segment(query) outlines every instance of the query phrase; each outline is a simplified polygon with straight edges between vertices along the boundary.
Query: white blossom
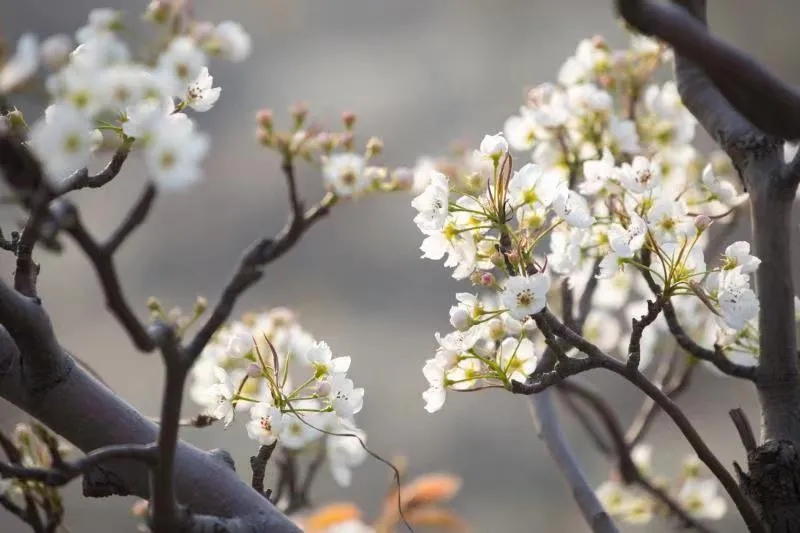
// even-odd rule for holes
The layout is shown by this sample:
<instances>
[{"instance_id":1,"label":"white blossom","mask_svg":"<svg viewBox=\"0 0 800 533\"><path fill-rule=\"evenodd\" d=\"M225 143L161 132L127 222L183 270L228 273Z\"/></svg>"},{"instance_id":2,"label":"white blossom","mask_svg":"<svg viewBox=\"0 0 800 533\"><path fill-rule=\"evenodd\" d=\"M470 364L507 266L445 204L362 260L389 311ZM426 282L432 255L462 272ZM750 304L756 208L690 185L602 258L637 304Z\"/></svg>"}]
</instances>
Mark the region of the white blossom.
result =
<instances>
[{"instance_id":1,"label":"white blossom","mask_svg":"<svg viewBox=\"0 0 800 533\"><path fill-rule=\"evenodd\" d=\"M598 160L589 160L584 162L583 167L584 181L578 185L578 190L581 194L590 195L600 192L614 176L615 165L613 156L608 149L604 149L602 158Z\"/></svg>"},{"instance_id":2,"label":"white blossom","mask_svg":"<svg viewBox=\"0 0 800 533\"><path fill-rule=\"evenodd\" d=\"M21 36L18 41L15 53L4 63L0 69L0 94L7 93L28 81L37 71L39 64L39 47L37 37L31 33L26 33Z\"/></svg>"},{"instance_id":3,"label":"white blossom","mask_svg":"<svg viewBox=\"0 0 800 533\"><path fill-rule=\"evenodd\" d=\"M339 486L346 487L350 485L352 480L352 474L351 469L363 463L367 456L366 450L362 444L366 439L365 433L349 424L329 428L334 435L329 435L326 440L326 456L334 479Z\"/></svg>"},{"instance_id":4,"label":"white blossom","mask_svg":"<svg viewBox=\"0 0 800 533\"><path fill-rule=\"evenodd\" d=\"M565 219L568 224L577 228L588 228L595 220L591 213L589 205L586 199L577 192L562 186L554 200L553 205L554 211L560 216Z\"/></svg>"},{"instance_id":5,"label":"white blossom","mask_svg":"<svg viewBox=\"0 0 800 533\"><path fill-rule=\"evenodd\" d=\"M284 426L284 415L280 409L269 403L265 402L260 402L253 405L250 412L252 418L246 425L248 436L262 445L271 445L279 438Z\"/></svg>"},{"instance_id":6,"label":"white blossom","mask_svg":"<svg viewBox=\"0 0 800 533\"><path fill-rule=\"evenodd\" d=\"M351 359L349 356L333 357L332 352L328 344L323 341L314 343L306 353L305 358L308 364L312 365L315 369L317 376L326 376L330 374L343 374L350 368Z\"/></svg>"},{"instance_id":7,"label":"white blossom","mask_svg":"<svg viewBox=\"0 0 800 533\"><path fill-rule=\"evenodd\" d=\"M538 361L533 343L527 338L518 339L508 337L501 343L497 352L497 362L500 367L508 379L517 382L524 383L529 375L535 370Z\"/></svg>"},{"instance_id":8,"label":"white blossom","mask_svg":"<svg viewBox=\"0 0 800 533\"><path fill-rule=\"evenodd\" d=\"M192 82L197 79L206 63L205 55L191 38L184 36L180 36L173 39L165 51L159 56L156 68L156 73L163 81L164 85L169 91L172 96L181 97Z\"/></svg>"},{"instance_id":9,"label":"white blossom","mask_svg":"<svg viewBox=\"0 0 800 533\"><path fill-rule=\"evenodd\" d=\"M192 122L184 114L176 113L162 120L149 141L144 152L145 160L152 179L160 187L166 190L176 190L192 184L201 178L202 172L200 165L208 151L210 142L206 134L196 131Z\"/></svg>"},{"instance_id":10,"label":"white blossom","mask_svg":"<svg viewBox=\"0 0 800 533\"><path fill-rule=\"evenodd\" d=\"M643 156L636 156L633 160L631 164L625 163L618 169L618 178L621 184L630 192L637 194L652 190L659 185L661 172L659 167Z\"/></svg>"},{"instance_id":11,"label":"white blossom","mask_svg":"<svg viewBox=\"0 0 800 533\"><path fill-rule=\"evenodd\" d=\"M529 276L515 276L507 278L504 283L504 288L501 294L501 301L512 317L521 320L542 310L546 304L547 293L550 287L550 281L547 275L540 273Z\"/></svg>"},{"instance_id":12,"label":"white blossom","mask_svg":"<svg viewBox=\"0 0 800 533\"><path fill-rule=\"evenodd\" d=\"M333 374L330 378L330 391L329 398L334 412L339 416L345 419L350 419L363 408L364 389L355 387L353 381L348 378L343 374Z\"/></svg>"},{"instance_id":13,"label":"white blossom","mask_svg":"<svg viewBox=\"0 0 800 533\"><path fill-rule=\"evenodd\" d=\"M482 141L481 140L479 151L482 156L488 159L497 160L504 155L505 155L508 150L508 143L501 133L493 135L485 135Z\"/></svg>"},{"instance_id":14,"label":"white blossom","mask_svg":"<svg viewBox=\"0 0 800 533\"><path fill-rule=\"evenodd\" d=\"M209 73L207 67L203 67L195 80L188 85L184 96L184 100L189 107L199 112L204 112L210 110L219 98L221 91L221 87L212 87L213 83L213 78Z\"/></svg>"},{"instance_id":15,"label":"white blossom","mask_svg":"<svg viewBox=\"0 0 800 533\"><path fill-rule=\"evenodd\" d=\"M728 246L724 251L725 263L723 268L730 269L737 267L741 267L742 274L748 274L756 271L761 262L760 259L750 254L750 243L746 241L737 241Z\"/></svg>"},{"instance_id":16,"label":"white blossom","mask_svg":"<svg viewBox=\"0 0 800 533\"><path fill-rule=\"evenodd\" d=\"M354 153L336 153L329 156L325 161L323 167L323 175L327 187L343 197L356 197L364 193L371 184L365 172L365 161L363 157Z\"/></svg>"},{"instance_id":17,"label":"white blossom","mask_svg":"<svg viewBox=\"0 0 800 533\"><path fill-rule=\"evenodd\" d=\"M748 321L758 315L759 309L759 301L749 285L749 277L742 272L742 267L738 266L730 270L723 271L719 276L717 297L724 321L730 327L737 330L742 329Z\"/></svg>"},{"instance_id":18,"label":"white blossom","mask_svg":"<svg viewBox=\"0 0 800 533\"><path fill-rule=\"evenodd\" d=\"M432 170L430 173L429 182L421 194L414 198L411 205L418 211L418 215L413 220L422 232L432 231L439 231L443 229L446 220L449 212L449 183L447 177L438 171Z\"/></svg>"},{"instance_id":19,"label":"white blossom","mask_svg":"<svg viewBox=\"0 0 800 533\"><path fill-rule=\"evenodd\" d=\"M48 107L44 118L39 120L31 129L30 138L30 145L33 151L42 162L50 179L57 181L66 177L71 173L87 164L91 155L92 141L92 125L88 118L71 106L61 104Z\"/></svg>"},{"instance_id":20,"label":"white blossom","mask_svg":"<svg viewBox=\"0 0 800 533\"><path fill-rule=\"evenodd\" d=\"M727 508L727 504L725 498L718 494L718 482L714 479L707 479L703 480L695 478L690 478L685 481L678 494L677 499L690 515L702 519L718 520L722 518L726 512Z\"/></svg>"},{"instance_id":21,"label":"white blossom","mask_svg":"<svg viewBox=\"0 0 800 533\"><path fill-rule=\"evenodd\" d=\"M222 56L227 59L234 62L240 62L245 60L250 54L252 47L252 41L250 36L238 22L232 21L223 21L216 26L215 33Z\"/></svg>"}]
</instances>

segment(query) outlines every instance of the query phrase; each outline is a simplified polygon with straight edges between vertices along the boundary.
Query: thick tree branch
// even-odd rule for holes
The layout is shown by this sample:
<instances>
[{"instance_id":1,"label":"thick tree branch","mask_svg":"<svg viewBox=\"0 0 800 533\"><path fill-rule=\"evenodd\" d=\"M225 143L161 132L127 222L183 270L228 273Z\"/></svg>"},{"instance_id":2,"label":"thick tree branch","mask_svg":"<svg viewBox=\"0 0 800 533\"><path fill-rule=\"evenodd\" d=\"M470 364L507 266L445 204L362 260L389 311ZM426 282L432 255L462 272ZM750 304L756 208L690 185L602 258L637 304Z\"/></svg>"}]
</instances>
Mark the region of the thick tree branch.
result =
<instances>
[{"instance_id":1,"label":"thick tree branch","mask_svg":"<svg viewBox=\"0 0 800 533\"><path fill-rule=\"evenodd\" d=\"M696 18L701 9L705 10L705 0L682 0L678 3L693 10L694 16L678 5L656 2L652 0L616 0L617 9L627 22L643 33L656 36L670 44L678 54L700 67L727 101L748 121L770 135L791 140L800 138L800 93L759 63L731 45L711 35L706 29L703 16ZM699 104L697 116L705 126L712 125L712 136L721 131L732 133L737 136L742 133L752 134L747 124L737 117L712 94L712 88L701 81L699 76L693 76L702 88L695 102Z\"/></svg>"}]
</instances>

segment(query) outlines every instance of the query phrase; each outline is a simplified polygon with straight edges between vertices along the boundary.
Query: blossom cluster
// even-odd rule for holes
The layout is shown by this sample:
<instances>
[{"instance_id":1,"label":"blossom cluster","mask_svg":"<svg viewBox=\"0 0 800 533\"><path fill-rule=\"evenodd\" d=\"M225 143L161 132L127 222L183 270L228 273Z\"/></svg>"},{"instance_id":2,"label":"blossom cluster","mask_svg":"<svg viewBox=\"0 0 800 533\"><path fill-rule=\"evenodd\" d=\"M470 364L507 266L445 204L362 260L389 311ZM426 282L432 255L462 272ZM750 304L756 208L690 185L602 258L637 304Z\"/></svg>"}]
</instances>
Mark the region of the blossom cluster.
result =
<instances>
[{"instance_id":1,"label":"blossom cluster","mask_svg":"<svg viewBox=\"0 0 800 533\"><path fill-rule=\"evenodd\" d=\"M352 468L360 464L366 457L364 432L356 427L354 417L363 407L364 388L357 388L347 374L352 360L347 356L334 357L330 348L324 341L317 341L298 323L296 315L288 309L277 308L258 314L247 316L222 328L207 346L191 371L190 397L210 415L224 422L227 427L233 422L237 412L250 411L246 429L249 438L261 445L276 445L289 453L319 452L322 446L335 480L342 486L350 485Z\"/></svg>"},{"instance_id":2,"label":"blossom cluster","mask_svg":"<svg viewBox=\"0 0 800 533\"><path fill-rule=\"evenodd\" d=\"M549 304L557 310L564 300L553 296L569 289L579 296L592 279L592 307L585 321L585 336L603 349L627 358L627 342L621 342L619 315L625 315L628 323L646 313L646 299L671 300L680 320L690 315L692 326L703 325L702 341L719 343L724 354L754 363L752 340L759 306L749 280L759 263L746 242L731 243L720 258L706 258L707 228L747 197L736 190L731 164L716 153L706 159L692 147L696 121L681 103L675 83L655 84L651 78L670 57L655 41L636 36L627 50L611 50L601 38L583 41L561 69L557 84L543 84L531 90L519 113L507 119L502 132L485 136L478 149L453 161L423 160L417 167L414 180L416 224L424 236L421 248L424 259L443 260L455 279L469 279L478 292L457 294L458 304L449 311L454 332L437 336L439 347L422 369L430 388L423 394L428 412L441 409L447 389L510 388L511 381L524 382L535 369L544 340L534 318ZM642 367L648 363L666 325L661 317L642 339ZM574 309L560 310L578 316L578 303Z\"/></svg>"},{"instance_id":3,"label":"blossom cluster","mask_svg":"<svg viewBox=\"0 0 800 533\"><path fill-rule=\"evenodd\" d=\"M251 39L238 22L226 21L219 24L190 20L183 24L163 24L166 34L165 43L152 60L138 59L121 37L124 21L121 12L104 8L91 11L86 25L76 31L73 39L66 35L52 36L39 45L37 37L29 33L20 38L15 54L0 67L0 94L22 91L34 83L34 78L43 62L47 72L44 84L51 101L43 117L32 124L28 133L30 147L42 163L50 179L56 183L89 163L93 151L105 143L132 146L140 150L152 180L164 189L177 188L194 182L201 177L201 164L209 149L209 137L197 129L187 111L204 112L212 108L220 96L220 87L214 87L208 68L209 56L216 55L232 61L243 61L250 53ZM166 22L163 18L155 17L154 22Z\"/></svg>"},{"instance_id":4,"label":"blossom cluster","mask_svg":"<svg viewBox=\"0 0 800 533\"><path fill-rule=\"evenodd\" d=\"M671 483L669 479L656 478L654 484L672 495L676 503L690 516L695 519L718 520L723 517L727 509L726 499L719 493L719 483L715 478L703 476L702 466L697 456L691 456L685 459L678 478ZM615 472L611 479L601 484L596 491L599 501L611 516L631 524L641 525L649 523L658 512L666 512L659 501L654 500L651 495L621 482ZM652 447L642 444L633 448L631 455L634 465L644 475L650 476L653 474L651 461Z\"/></svg>"}]
</instances>

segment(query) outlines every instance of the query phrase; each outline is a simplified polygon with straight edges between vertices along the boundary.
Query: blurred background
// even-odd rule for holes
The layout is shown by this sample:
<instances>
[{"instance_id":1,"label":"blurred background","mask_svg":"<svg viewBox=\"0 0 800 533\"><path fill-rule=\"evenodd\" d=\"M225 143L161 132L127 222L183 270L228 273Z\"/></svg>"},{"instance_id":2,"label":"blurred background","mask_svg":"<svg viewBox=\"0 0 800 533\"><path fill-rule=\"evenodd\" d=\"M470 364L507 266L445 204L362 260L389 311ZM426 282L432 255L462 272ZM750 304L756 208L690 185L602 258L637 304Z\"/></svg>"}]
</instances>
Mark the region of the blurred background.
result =
<instances>
[{"instance_id":1,"label":"blurred background","mask_svg":"<svg viewBox=\"0 0 800 533\"><path fill-rule=\"evenodd\" d=\"M200 19L240 21L253 38L253 54L243 65L212 61L211 72L224 92L213 110L196 118L214 139L204 181L186 192L159 196L149 221L123 248L117 262L128 296L144 317L146 297L156 295L168 306L190 308L198 293L215 299L242 251L254 238L279 231L286 217L284 184L276 159L253 140L254 114L261 107L275 108L277 121L288 121L285 109L295 101L307 101L313 115L334 126L342 110L355 111L362 136L377 135L385 141L385 164L412 166L418 156L442 154L455 138L477 143L484 133L495 133L520 105L525 88L554 78L562 61L572 53L580 39L601 33L616 45L625 41L608 0L271 0L197 1L196 14ZM413 223L408 196L388 194L337 207L332 216L313 229L292 252L271 267L261 283L240 302L237 313L285 305L299 311L303 325L339 353L353 356L352 378L368 392L358 423L368 432L370 448L385 456L407 455L411 474L445 470L464 476L464 486L454 505L478 532L588 532L564 483L535 434L526 399L499 392L450 395L442 412L425 414L420 396L426 385L420 369L435 347L433 332L449 330L447 310L464 285L454 282L440 264L419 259L421 237ZM42 256L41 293L63 344L91 364L119 393L148 415L158 413L162 375L160 359L137 354L116 322L106 314L101 293L87 261L71 246L62 257ZM764 60L791 82L800 79L795 30L800 4L789 0L709 2L714 30ZM727 411L742 405L755 422L758 413L752 389L702 370L691 392L679 401L725 464L745 460ZM78 29L95 3L89 0L0 0L0 33L12 43L26 30L44 36ZM141 163L134 156L110 187L78 194L87 221L101 237L121 218L145 182ZM128 499L82 500L77 482L71 489L66 524L74 533L137 530ZM318 502L352 500L363 506L368 518L378 510L390 476L385 466L371 459L355 471L352 488L338 489L324 472L313 495ZM224 447L231 452L244 476L253 447L240 423L229 429L184 430L183 437L205 448ZM670 476L689 449L669 422L661 417L649 441L655 443L654 471ZM639 407L640 394L615 377L596 372L586 378L603 391L627 421ZM594 485L606 480L609 466L572 421L565 417L567 433ZM312 202L322 194L319 173L300 167L303 197ZM147 3L106 0L103 5L124 9L132 28ZM725 521L713 525L720 531L745 531L733 510ZM23 525L0 513L1 531L24 531ZM14 270L8 255L0 255L0 275L7 276ZM0 412L6 426L20 416L3 403ZM670 531L659 521L634 531ZM0 210L0 221L6 229L16 215ZM186 414L197 412L187 401Z\"/></svg>"}]
</instances>

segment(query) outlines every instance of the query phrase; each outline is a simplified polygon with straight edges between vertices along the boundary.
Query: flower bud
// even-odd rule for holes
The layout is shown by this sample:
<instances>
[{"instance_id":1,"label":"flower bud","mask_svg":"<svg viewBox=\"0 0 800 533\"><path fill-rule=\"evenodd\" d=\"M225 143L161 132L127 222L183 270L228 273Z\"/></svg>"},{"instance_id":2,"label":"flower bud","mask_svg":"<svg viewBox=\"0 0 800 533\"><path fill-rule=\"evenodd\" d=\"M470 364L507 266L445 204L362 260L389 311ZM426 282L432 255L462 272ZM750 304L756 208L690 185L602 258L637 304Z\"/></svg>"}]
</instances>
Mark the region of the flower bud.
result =
<instances>
[{"instance_id":1,"label":"flower bud","mask_svg":"<svg viewBox=\"0 0 800 533\"><path fill-rule=\"evenodd\" d=\"M90 151L95 152L101 148L104 143L104 136L101 130L97 129L93 129L90 134Z\"/></svg>"},{"instance_id":2,"label":"flower bud","mask_svg":"<svg viewBox=\"0 0 800 533\"><path fill-rule=\"evenodd\" d=\"M25 127L26 123L24 119L24 115L19 109L15 108L7 113L6 117L8 124L11 129L15 129Z\"/></svg>"},{"instance_id":3,"label":"flower bud","mask_svg":"<svg viewBox=\"0 0 800 533\"><path fill-rule=\"evenodd\" d=\"M397 167L392 173L392 179L397 189L404 190L408 190L412 188L414 181L414 174L413 170L406 167Z\"/></svg>"},{"instance_id":4,"label":"flower bud","mask_svg":"<svg viewBox=\"0 0 800 533\"><path fill-rule=\"evenodd\" d=\"M247 367L246 372L248 377L255 379L262 377L263 371L260 365L256 363L250 363Z\"/></svg>"},{"instance_id":5,"label":"flower bud","mask_svg":"<svg viewBox=\"0 0 800 533\"><path fill-rule=\"evenodd\" d=\"M195 316L199 316L203 314L208 308L208 300L202 296L198 296L195 303L194 310Z\"/></svg>"},{"instance_id":6,"label":"flower bud","mask_svg":"<svg viewBox=\"0 0 800 533\"><path fill-rule=\"evenodd\" d=\"M273 135L270 131L262 129L257 130L257 139L260 145L267 147L270 147L274 145L274 139Z\"/></svg>"},{"instance_id":7,"label":"flower bud","mask_svg":"<svg viewBox=\"0 0 800 533\"><path fill-rule=\"evenodd\" d=\"M148 5L144 14L144 18L158 24L164 24L168 22L172 13L172 4L164 0L152 0L149 5Z\"/></svg>"},{"instance_id":8,"label":"flower bud","mask_svg":"<svg viewBox=\"0 0 800 533\"><path fill-rule=\"evenodd\" d=\"M293 119L295 124L295 128L300 128L304 123L309 111L307 104L303 102L298 102L290 106L289 111Z\"/></svg>"},{"instance_id":9,"label":"flower bud","mask_svg":"<svg viewBox=\"0 0 800 533\"><path fill-rule=\"evenodd\" d=\"M713 222L713 220L709 216L705 215L700 215L695 218L694 223L695 228L697 229L698 233L701 233L709 227Z\"/></svg>"},{"instance_id":10,"label":"flower bud","mask_svg":"<svg viewBox=\"0 0 800 533\"><path fill-rule=\"evenodd\" d=\"M148 309L152 312L160 312L162 309L161 303L154 297L149 297L146 304Z\"/></svg>"},{"instance_id":11,"label":"flower bud","mask_svg":"<svg viewBox=\"0 0 800 533\"><path fill-rule=\"evenodd\" d=\"M450 310L450 323L457 331L467 331L472 325L472 321L469 312L461 306L453 306Z\"/></svg>"},{"instance_id":12,"label":"flower bud","mask_svg":"<svg viewBox=\"0 0 800 533\"><path fill-rule=\"evenodd\" d=\"M375 137L371 137L367 142L366 147L366 155L367 159L378 155L382 152L384 147L383 143L379 138Z\"/></svg>"},{"instance_id":13,"label":"flower bud","mask_svg":"<svg viewBox=\"0 0 800 533\"><path fill-rule=\"evenodd\" d=\"M346 130L351 130L356 122L356 115L352 112L347 111L342 113L341 118Z\"/></svg>"},{"instance_id":14,"label":"flower bud","mask_svg":"<svg viewBox=\"0 0 800 533\"><path fill-rule=\"evenodd\" d=\"M480 277L480 284L486 287L494 287L496 284L496 279L494 275L490 272L483 272Z\"/></svg>"},{"instance_id":15,"label":"flower bud","mask_svg":"<svg viewBox=\"0 0 800 533\"><path fill-rule=\"evenodd\" d=\"M262 109L257 112L256 117L259 127L263 128L269 132L271 132L273 128L273 113L271 109Z\"/></svg>"}]
</instances>

